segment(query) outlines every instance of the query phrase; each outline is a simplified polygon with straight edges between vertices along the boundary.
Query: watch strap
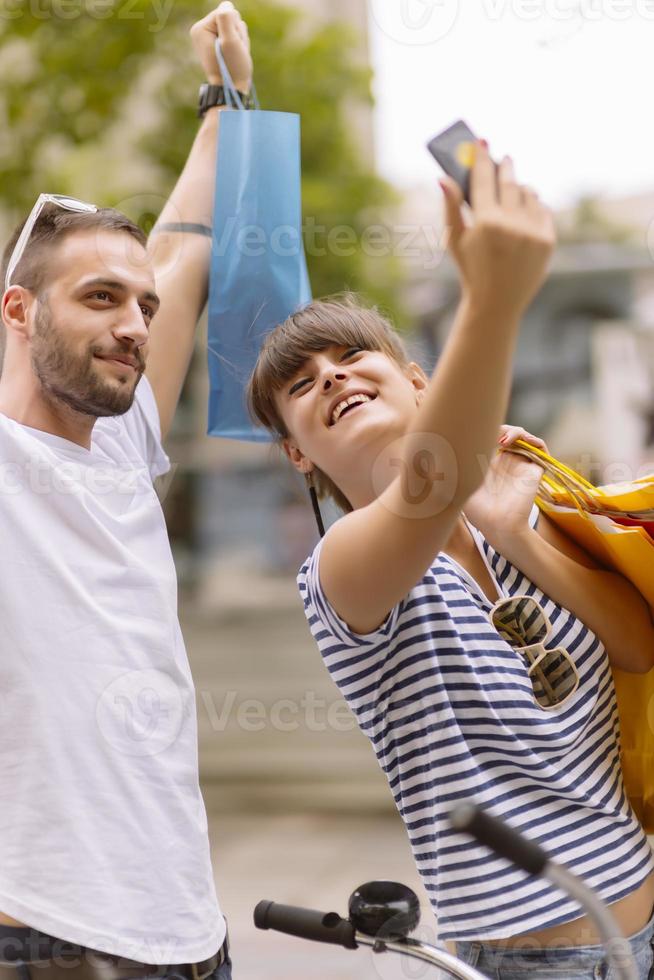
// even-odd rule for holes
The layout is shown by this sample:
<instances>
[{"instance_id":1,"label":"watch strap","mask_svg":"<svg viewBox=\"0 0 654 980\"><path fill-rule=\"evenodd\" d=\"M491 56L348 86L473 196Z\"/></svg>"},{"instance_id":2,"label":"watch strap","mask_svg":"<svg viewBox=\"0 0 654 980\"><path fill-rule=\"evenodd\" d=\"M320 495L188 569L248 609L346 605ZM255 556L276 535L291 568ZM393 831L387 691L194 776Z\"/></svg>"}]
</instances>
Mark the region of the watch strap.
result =
<instances>
[{"instance_id":1,"label":"watch strap","mask_svg":"<svg viewBox=\"0 0 654 980\"><path fill-rule=\"evenodd\" d=\"M217 106L232 106L228 98L225 87L221 84L216 84L204 83L200 88L198 106L198 117L203 117L210 108ZM251 109L254 105L253 99L250 93L243 93L237 90L237 93L241 100L245 109Z\"/></svg>"}]
</instances>

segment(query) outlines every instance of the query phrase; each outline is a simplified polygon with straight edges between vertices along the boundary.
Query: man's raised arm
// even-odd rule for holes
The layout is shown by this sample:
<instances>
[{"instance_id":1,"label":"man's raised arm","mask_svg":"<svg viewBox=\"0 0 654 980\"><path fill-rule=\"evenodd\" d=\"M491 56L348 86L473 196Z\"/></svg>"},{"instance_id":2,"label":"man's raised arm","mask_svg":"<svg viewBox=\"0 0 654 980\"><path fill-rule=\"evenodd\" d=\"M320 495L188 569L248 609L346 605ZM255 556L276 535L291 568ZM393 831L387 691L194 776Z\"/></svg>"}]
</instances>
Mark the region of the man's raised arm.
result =
<instances>
[{"instance_id":1,"label":"man's raised arm","mask_svg":"<svg viewBox=\"0 0 654 980\"><path fill-rule=\"evenodd\" d=\"M169 431L188 369L194 346L196 325L207 301L211 243L210 232L213 216L216 151L220 117L223 107L213 107L206 112L183 171L150 236L149 249L153 259L157 291L161 299L161 307L152 324L146 372L158 405L163 439ZM224 0L217 8L193 26L190 36L210 84L223 84L215 53L215 40L220 37L223 54L236 88L244 93L250 91L252 67L247 26L230 0Z\"/></svg>"}]
</instances>

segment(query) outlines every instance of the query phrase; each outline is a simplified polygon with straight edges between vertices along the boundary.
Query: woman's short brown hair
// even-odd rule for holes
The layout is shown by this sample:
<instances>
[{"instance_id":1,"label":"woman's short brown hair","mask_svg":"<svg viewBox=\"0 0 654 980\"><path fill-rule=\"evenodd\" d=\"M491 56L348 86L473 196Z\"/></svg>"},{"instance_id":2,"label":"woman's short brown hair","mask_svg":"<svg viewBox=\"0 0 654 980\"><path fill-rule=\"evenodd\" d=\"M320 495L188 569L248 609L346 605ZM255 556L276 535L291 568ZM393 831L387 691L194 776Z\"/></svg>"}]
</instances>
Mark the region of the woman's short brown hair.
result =
<instances>
[{"instance_id":1,"label":"woman's short brown hair","mask_svg":"<svg viewBox=\"0 0 654 980\"><path fill-rule=\"evenodd\" d=\"M376 309L362 306L352 294L312 302L294 313L272 331L265 340L247 388L248 407L254 420L271 431L279 443L289 435L275 401L275 394L298 373L309 356L335 345L381 351L404 367L409 361L404 345L389 320ZM341 509L351 512L352 506L336 485L322 472L315 467L313 475L319 497L331 496Z\"/></svg>"}]
</instances>

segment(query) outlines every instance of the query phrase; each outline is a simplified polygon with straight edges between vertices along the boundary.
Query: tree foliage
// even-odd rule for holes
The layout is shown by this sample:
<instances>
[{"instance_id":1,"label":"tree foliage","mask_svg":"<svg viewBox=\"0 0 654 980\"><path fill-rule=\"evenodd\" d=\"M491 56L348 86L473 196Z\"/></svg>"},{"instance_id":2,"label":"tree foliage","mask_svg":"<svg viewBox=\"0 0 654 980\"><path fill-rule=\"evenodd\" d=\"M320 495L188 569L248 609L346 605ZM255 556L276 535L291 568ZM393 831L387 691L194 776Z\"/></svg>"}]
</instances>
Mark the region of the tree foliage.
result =
<instances>
[{"instance_id":1,"label":"tree foliage","mask_svg":"<svg viewBox=\"0 0 654 980\"><path fill-rule=\"evenodd\" d=\"M198 126L194 111L201 74L191 49L187 28L210 8L193 0L0 0L0 207L11 223L21 219L42 189L71 194L122 209L148 230L179 174ZM394 309L399 271L391 256L369 260L359 246L364 228L378 220L394 194L363 159L351 130L353 105L370 103L370 69L362 63L359 40L347 25L313 21L296 9L280 5L274 0L243 0L238 4L250 27L255 65L255 77L263 107L302 113L303 203L306 222L314 229L308 257L315 296L352 287ZM348 227L354 247L324 248L328 232L340 226Z\"/></svg>"},{"instance_id":2,"label":"tree foliage","mask_svg":"<svg viewBox=\"0 0 654 980\"><path fill-rule=\"evenodd\" d=\"M638 229L612 219L603 209L601 200L591 196L583 196L577 201L571 214L567 216L564 222L559 221L559 240L566 244L577 244L591 242L609 242L621 245L636 241L638 234Z\"/></svg>"}]
</instances>

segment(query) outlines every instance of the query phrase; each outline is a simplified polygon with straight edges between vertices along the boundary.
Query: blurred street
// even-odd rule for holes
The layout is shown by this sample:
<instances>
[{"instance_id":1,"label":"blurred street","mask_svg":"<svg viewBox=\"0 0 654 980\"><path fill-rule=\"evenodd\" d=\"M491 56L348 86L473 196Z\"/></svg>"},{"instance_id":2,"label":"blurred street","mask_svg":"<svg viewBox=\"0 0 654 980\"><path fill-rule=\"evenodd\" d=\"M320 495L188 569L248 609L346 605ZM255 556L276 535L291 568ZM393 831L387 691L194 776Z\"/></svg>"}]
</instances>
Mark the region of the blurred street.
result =
<instances>
[{"instance_id":1,"label":"blurred street","mask_svg":"<svg viewBox=\"0 0 654 980\"><path fill-rule=\"evenodd\" d=\"M179 612L196 688L200 752L200 771L208 809L217 812L337 812L357 814L373 810L394 813L393 801L368 741L358 730L357 724L328 674L309 631L294 581L288 577L276 580L274 593L257 595L253 584L231 573L238 590L231 605L222 589L222 610L210 613L182 606ZM244 606L249 603L250 609L237 607L237 594Z\"/></svg>"},{"instance_id":2,"label":"blurred street","mask_svg":"<svg viewBox=\"0 0 654 980\"><path fill-rule=\"evenodd\" d=\"M423 913L419 936L426 941L435 941L435 922L418 878L400 820L378 816L340 817L336 815L254 815L220 816L211 820L212 855L220 901L228 919L234 964L234 980L402 980L434 977L434 970L413 960L403 961L393 954L375 955L368 947L354 951L303 941L268 931L255 930L252 921L253 908L263 898L346 914L349 894L359 885L374 878L398 880L414 888L420 896Z\"/></svg>"},{"instance_id":3,"label":"blurred street","mask_svg":"<svg viewBox=\"0 0 654 980\"><path fill-rule=\"evenodd\" d=\"M368 741L360 734L321 661L309 632L293 580L280 578L273 593L265 595L233 587L231 606L226 606L228 589L222 589L223 612L211 616L182 605L182 623L196 686L202 788L209 815L213 865L221 905L228 918L235 966L234 980L390 980L430 976L418 963L402 964L396 956L375 956L367 949L352 951L314 944L255 929L251 920L256 903L263 898L346 914L349 894L364 881L383 878L400 881L416 889L423 906L424 939L435 939L435 923L416 872L405 832Z\"/></svg>"}]
</instances>

